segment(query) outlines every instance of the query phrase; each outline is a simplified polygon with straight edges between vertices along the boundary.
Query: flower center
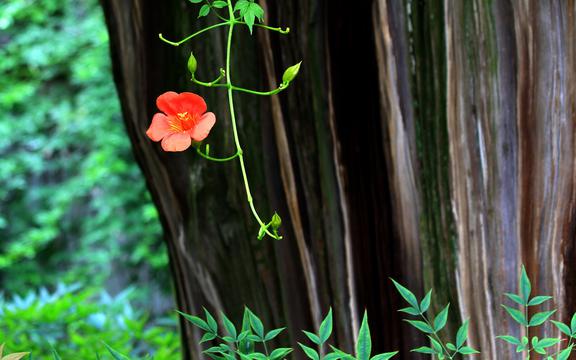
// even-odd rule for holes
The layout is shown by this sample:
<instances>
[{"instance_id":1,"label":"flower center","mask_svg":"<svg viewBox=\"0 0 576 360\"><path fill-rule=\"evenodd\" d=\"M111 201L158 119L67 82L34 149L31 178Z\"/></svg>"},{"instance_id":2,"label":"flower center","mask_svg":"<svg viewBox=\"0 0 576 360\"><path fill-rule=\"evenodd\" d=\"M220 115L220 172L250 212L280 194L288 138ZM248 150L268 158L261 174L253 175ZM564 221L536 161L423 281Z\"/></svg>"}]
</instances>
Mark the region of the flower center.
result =
<instances>
[{"instance_id":1,"label":"flower center","mask_svg":"<svg viewBox=\"0 0 576 360\"><path fill-rule=\"evenodd\" d=\"M197 124L198 116L194 114L190 114L187 112L178 113L174 118L170 121L170 125L174 130L179 131L186 131L192 128Z\"/></svg>"}]
</instances>

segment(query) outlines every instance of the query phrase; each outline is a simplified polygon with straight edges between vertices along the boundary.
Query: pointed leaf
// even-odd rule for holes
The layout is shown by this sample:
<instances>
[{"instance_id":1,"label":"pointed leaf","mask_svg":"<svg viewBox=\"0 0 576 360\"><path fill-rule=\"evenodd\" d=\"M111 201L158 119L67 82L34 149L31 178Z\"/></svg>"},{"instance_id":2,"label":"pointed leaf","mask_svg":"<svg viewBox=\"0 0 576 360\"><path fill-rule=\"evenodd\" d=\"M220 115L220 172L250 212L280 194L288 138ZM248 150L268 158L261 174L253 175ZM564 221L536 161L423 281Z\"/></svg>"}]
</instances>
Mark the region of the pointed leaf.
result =
<instances>
[{"instance_id":1,"label":"pointed leaf","mask_svg":"<svg viewBox=\"0 0 576 360\"><path fill-rule=\"evenodd\" d=\"M294 350L291 348L277 348L279 349L275 349L270 355L270 360L278 360L282 359Z\"/></svg>"},{"instance_id":2,"label":"pointed leaf","mask_svg":"<svg viewBox=\"0 0 576 360\"><path fill-rule=\"evenodd\" d=\"M356 346L356 360L369 360L371 355L371 349L372 347L370 330L369 329L367 312L365 310L362 323L359 331L358 338Z\"/></svg>"},{"instance_id":3,"label":"pointed leaf","mask_svg":"<svg viewBox=\"0 0 576 360\"><path fill-rule=\"evenodd\" d=\"M394 352L390 352L379 354L374 356L371 360L387 360L395 356L398 352L396 351Z\"/></svg>"},{"instance_id":4,"label":"pointed leaf","mask_svg":"<svg viewBox=\"0 0 576 360\"><path fill-rule=\"evenodd\" d=\"M405 313L412 315L417 316L421 314L419 310L411 307L408 307L404 308L397 311Z\"/></svg>"},{"instance_id":5,"label":"pointed leaf","mask_svg":"<svg viewBox=\"0 0 576 360\"><path fill-rule=\"evenodd\" d=\"M446 325L449 311L449 308L450 304L448 304L437 316L434 321L434 329L437 333L439 331Z\"/></svg>"},{"instance_id":6,"label":"pointed leaf","mask_svg":"<svg viewBox=\"0 0 576 360\"><path fill-rule=\"evenodd\" d=\"M460 349L457 351L461 354L466 355L477 354L480 352L477 350L472 348L472 347L465 346Z\"/></svg>"},{"instance_id":7,"label":"pointed leaf","mask_svg":"<svg viewBox=\"0 0 576 360\"><path fill-rule=\"evenodd\" d=\"M321 344L325 343L331 335L333 327L332 311L331 307L328 313L328 314L322 322L319 329L319 336Z\"/></svg>"},{"instance_id":8,"label":"pointed leaf","mask_svg":"<svg viewBox=\"0 0 576 360\"><path fill-rule=\"evenodd\" d=\"M559 355L557 359L558 360L568 360L570 355L573 348L573 345L570 345L570 346L563 350Z\"/></svg>"},{"instance_id":9,"label":"pointed leaf","mask_svg":"<svg viewBox=\"0 0 576 360\"><path fill-rule=\"evenodd\" d=\"M520 311L516 309L509 307L505 305L502 305L503 307L514 320L518 323L525 326L529 324L528 323L523 313Z\"/></svg>"},{"instance_id":10,"label":"pointed leaf","mask_svg":"<svg viewBox=\"0 0 576 360\"><path fill-rule=\"evenodd\" d=\"M217 323L215 319L205 307L204 309L205 314L206 318L206 321L209 328L213 333L217 333L218 331L218 327Z\"/></svg>"},{"instance_id":11,"label":"pointed leaf","mask_svg":"<svg viewBox=\"0 0 576 360\"><path fill-rule=\"evenodd\" d=\"M505 293L505 297L506 296L516 303L520 305L525 306L526 304L522 297L516 294L509 293Z\"/></svg>"},{"instance_id":12,"label":"pointed leaf","mask_svg":"<svg viewBox=\"0 0 576 360\"><path fill-rule=\"evenodd\" d=\"M434 328L433 330L429 325L422 321L416 320L404 320L419 330L425 333L430 334L434 332Z\"/></svg>"},{"instance_id":13,"label":"pointed leaf","mask_svg":"<svg viewBox=\"0 0 576 360\"><path fill-rule=\"evenodd\" d=\"M555 310L551 311L537 313L530 318L529 326L537 326L542 324L552 315L557 311Z\"/></svg>"},{"instance_id":14,"label":"pointed leaf","mask_svg":"<svg viewBox=\"0 0 576 360\"><path fill-rule=\"evenodd\" d=\"M531 284L529 279L524 265L522 265L520 284L520 291L523 298L526 304L528 302L531 291Z\"/></svg>"},{"instance_id":15,"label":"pointed leaf","mask_svg":"<svg viewBox=\"0 0 576 360\"><path fill-rule=\"evenodd\" d=\"M319 337L315 334L307 331L303 331L305 334L314 344L319 345L321 344L321 341Z\"/></svg>"},{"instance_id":16,"label":"pointed leaf","mask_svg":"<svg viewBox=\"0 0 576 360\"><path fill-rule=\"evenodd\" d=\"M235 340L237 336L237 332L235 327L231 320L222 312L221 311L222 322L223 320L224 327L229 335Z\"/></svg>"},{"instance_id":17,"label":"pointed leaf","mask_svg":"<svg viewBox=\"0 0 576 360\"><path fill-rule=\"evenodd\" d=\"M421 313L425 313L428 309L430 305L431 301L432 289L429 291L421 302L420 305L420 311Z\"/></svg>"},{"instance_id":18,"label":"pointed leaf","mask_svg":"<svg viewBox=\"0 0 576 360\"><path fill-rule=\"evenodd\" d=\"M210 329L207 323L202 319L198 317L194 316L193 316L179 311L175 311L178 313L191 323L205 331L210 331Z\"/></svg>"},{"instance_id":19,"label":"pointed leaf","mask_svg":"<svg viewBox=\"0 0 576 360\"><path fill-rule=\"evenodd\" d=\"M530 306L534 306L539 305L553 298L552 296L536 296L529 301L527 305Z\"/></svg>"},{"instance_id":20,"label":"pointed leaf","mask_svg":"<svg viewBox=\"0 0 576 360\"><path fill-rule=\"evenodd\" d=\"M285 327L281 328L280 328L269 331L266 335L264 339L265 341L269 341L273 339L279 335L282 331L286 329Z\"/></svg>"},{"instance_id":21,"label":"pointed leaf","mask_svg":"<svg viewBox=\"0 0 576 360\"><path fill-rule=\"evenodd\" d=\"M411 352L414 352L426 354L436 354L436 351L429 347L423 346L415 349L412 349Z\"/></svg>"},{"instance_id":22,"label":"pointed leaf","mask_svg":"<svg viewBox=\"0 0 576 360\"><path fill-rule=\"evenodd\" d=\"M252 327L254 331L260 338L264 338L264 327L262 321L252 312L250 312L250 322Z\"/></svg>"},{"instance_id":23,"label":"pointed leaf","mask_svg":"<svg viewBox=\"0 0 576 360\"><path fill-rule=\"evenodd\" d=\"M465 343L468 337L468 332L469 320L466 320L457 331L456 342L456 347L459 348Z\"/></svg>"},{"instance_id":24,"label":"pointed leaf","mask_svg":"<svg viewBox=\"0 0 576 360\"><path fill-rule=\"evenodd\" d=\"M312 359L313 360L320 360L320 358L318 352L315 350L300 343L298 343L308 358Z\"/></svg>"},{"instance_id":25,"label":"pointed leaf","mask_svg":"<svg viewBox=\"0 0 576 360\"><path fill-rule=\"evenodd\" d=\"M512 336L508 335L500 335L502 336L497 336L497 338L505 341L511 344L516 345L521 345L521 341L518 339Z\"/></svg>"},{"instance_id":26,"label":"pointed leaf","mask_svg":"<svg viewBox=\"0 0 576 360\"><path fill-rule=\"evenodd\" d=\"M417 300L414 294L409 290L397 282L393 279L391 279L396 288L400 294L413 308L418 309L419 309L419 305Z\"/></svg>"},{"instance_id":27,"label":"pointed leaf","mask_svg":"<svg viewBox=\"0 0 576 360\"><path fill-rule=\"evenodd\" d=\"M112 356L115 360L129 360L129 358L115 350L105 343L104 344L108 351Z\"/></svg>"},{"instance_id":28,"label":"pointed leaf","mask_svg":"<svg viewBox=\"0 0 576 360\"><path fill-rule=\"evenodd\" d=\"M568 336L571 336L571 330L568 326L561 322L553 320L550 321L563 333Z\"/></svg>"}]
</instances>

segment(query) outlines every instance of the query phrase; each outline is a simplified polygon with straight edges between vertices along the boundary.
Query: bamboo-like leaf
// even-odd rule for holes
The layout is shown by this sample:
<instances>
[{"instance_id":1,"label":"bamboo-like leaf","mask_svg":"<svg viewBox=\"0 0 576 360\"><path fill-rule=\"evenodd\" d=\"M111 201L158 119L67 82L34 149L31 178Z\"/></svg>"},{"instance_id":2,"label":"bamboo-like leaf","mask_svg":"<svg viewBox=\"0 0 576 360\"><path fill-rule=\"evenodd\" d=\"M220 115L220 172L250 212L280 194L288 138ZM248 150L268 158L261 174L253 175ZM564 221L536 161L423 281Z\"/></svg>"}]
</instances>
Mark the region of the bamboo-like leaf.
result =
<instances>
[{"instance_id":1,"label":"bamboo-like leaf","mask_svg":"<svg viewBox=\"0 0 576 360\"><path fill-rule=\"evenodd\" d=\"M298 343L308 358L309 358L313 360L321 360L317 351L311 348L300 343Z\"/></svg>"},{"instance_id":2,"label":"bamboo-like leaf","mask_svg":"<svg viewBox=\"0 0 576 360\"><path fill-rule=\"evenodd\" d=\"M222 312L221 311L222 322L223 320L224 327L229 335L235 340L237 336L237 332L235 327L232 321Z\"/></svg>"},{"instance_id":3,"label":"bamboo-like leaf","mask_svg":"<svg viewBox=\"0 0 576 360\"><path fill-rule=\"evenodd\" d=\"M393 279L391 279L396 288L400 294L413 308L418 309L419 309L419 305L416 296L409 290L397 282Z\"/></svg>"},{"instance_id":4,"label":"bamboo-like leaf","mask_svg":"<svg viewBox=\"0 0 576 360\"><path fill-rule=\"evenodd\" d=\"M275 349L270 355L270 360L278 360L282 359L292 352L294 350L291 348L277 348L279 349Z\"/></svg>"},{"instance_id":5,"label":"bamboo-like leaf","mask_svg":"<svg viewBox=\"0 0 576 360\"><path fill-rule=\"evenodd\" d=\"M415 320L404 320L419 330L425 333L429 334L434 333L434 329L424 322L423 321Z\"/></svg>"},{"instance_id":6,"label":"bamboo-like leaf","mask_svg":"<svg viewBox=\"0 0 576 360\"><path fill-rule=\"evenodd\" d=\"M526 305L528 302L531 291L531 284L529 279L524 265L522 265L520 284L520 291L524 301Z\"/></svg>"},{"instance_id":7,"label":"bamboo-like leaf","mask_svg":"<svg viewBox=\"0 0 576 360\"><path fill-rule=\"evenodd\" d=\"M561 322L553 320L550 321L563 333L568 336L571 336L571 329L565 324Z\"/></svg>"},{"instance_id":8,"label":"bamboo-like leaf","mask_svg":"<svg viewBox=\"0 0 576 360\"><path fill-rule=\"evenodd\" d=\"M573 348L573 345L571 345L562 351L560 353L557 358L557 360L568 360Z\"/></svg>"},{"instance_id":9,"label":"bamboo-like leaf","mask_svg":"<svg viewBox=\"0 0 576 360\"><path fill-rule=\"evenodd\" d=\"M468 337L468 332L469 320L466 320L460 327L457 332L456 341L456 348L460 348L466 341Z\"/></svg>"},{"instance_id":10,"label":"bamboo-like leaf","mask_svg":"<svg viewBox=\"0 0 576 360\"><path fill-rule=\"evenodd\" d=\"M307 331L303 331L304 333L314 344L319 345L321 344L320 338L315 334Z\"/></svg>"},{"instance_id":11,"label":"bamboo-like leaf","mask_svg":"<svg viewBox=\"0 0 576 360\"><path fill-rule=\"evenodd\" d=\"M332 310L331 307L325 319L322 322L319 329L319 334L320 344L322 344L326 342L332 333L333 327Z\"/></svg>"},{"instance_id":12,"label":"bamboo-like leaf","mask_svg":"<svg viewBox=\"0 0 576 360\"><path fill-rule=\"evenodd\" d=\"M193 316L177 310L176 312L182 316L187 320L196 326L206 331L210 331L210 329L207 323L202 319L196 316Z\"/></svg>"},{"instance_id":13,"label":"bamboo-like leaf","mask_svg":"<svg viewBox=\"0 0 576 360\"><path fill-rule=\"evenodd\" d=\"M551 311L537 313L531 317L529 324L529 326L537 326L542 324L552 315L557 311L555 310Z\"/></svg>"},{"instance_id":14,"label":"bamboo-like leaf","mask_svg":"<svg viewBox=\"0 0 576 360\"><path fill-rule=\"evenodd\" d=\"M449 308L450 304L448 304L437 316L434 321L434 329L437 333L439 331L446 325L449 311Z\"/></svg>"},{"instance_id":15,"label":"bamboo-like leaf","mask_svg":"<svg viewBox=\"0 0 576 360\"><path fill-rule=\"evenodd\" d=\"M420 304L420 313L425 313L428 309L430 305L431 301L432 289L429 290L429 291L423 299Z\"/></svg>"},{"instance_id":16,"label":"bamboo-like leaf","mask_svg":"<svg viewBox=\"0 0 576 360\"><path fill-rule=\"evenodd\" d=\"M358 338L356 346L356 360L370 360L372 344L371 339L370 329L369 329L367 312L365 310L362 323L359 331Z\"/></svg>"},{"instance_id":17,"label":"bamboo-like leaf","mask_svg":"<svg viewBox=\"0 0 576 360\"><path fill-rule=\"evenodd\" d=\"M523 313L520 311L516 309L509 307L505 305L502 305L503 307L514 320L518 323L524 326L528 325L528 323Z\"/></svg>"},{"instance_id":18,"label":"bamboo-like leaf","mask_svg":"<svg viewBox=\"0 0 576 360\"><path fill-rule=\"evenodd\" d=\"M554 298L551 296L536 296L529 301L527 305L529 306L533 306L540 305L545 302Z\"/></svg>"},{"instance_id":19,"label":"bamboo-like leaf","mask_svg":"<svg viewBox=\"0 0 576 360\"><path fill-rule=\"evenodd\" d=\"M396 351L394 352L390 352L379 354L374 356L371 360L387 360L395 356L398 352Z\"/></svg>"}]
</instances>

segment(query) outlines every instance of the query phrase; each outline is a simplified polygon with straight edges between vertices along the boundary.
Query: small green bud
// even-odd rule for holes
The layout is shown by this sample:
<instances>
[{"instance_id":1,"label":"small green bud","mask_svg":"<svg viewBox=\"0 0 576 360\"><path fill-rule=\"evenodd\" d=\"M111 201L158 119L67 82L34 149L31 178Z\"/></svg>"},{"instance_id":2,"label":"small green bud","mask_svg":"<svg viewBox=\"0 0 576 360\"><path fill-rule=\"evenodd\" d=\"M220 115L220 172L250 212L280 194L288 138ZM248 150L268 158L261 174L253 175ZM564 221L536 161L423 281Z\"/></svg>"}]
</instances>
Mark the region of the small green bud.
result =
<instances>
[{"instance_id":1,"label":"small green bud","mask_svg":"<svg viewBox=\"0 0 576 360\"><path fill-rule=\"evenodd\" d=\"M287 84L294 80L297 75L298 75L300 68L302 62L299 62L299 63L288 68L285 71L282 79L284 84Z\"/></svg>"},{"instance_id":2,"label":"small green bud","mask_svg":"<svg viewBox=\"0 0 576 360\"><path fill-rule=\"evenodd\" d=\"M265 236L266 234L267 226L261 226L259 230L258 236L258 240L262 240Z\"/></svg>"},{"instance_id":3,"label":"small green bud","mask_svg":"<svg viewBox=\"0 0 576 360\"><path fill-rule=\"evenodd\" d=\"M282 223L281 217L275 212L270 223L270 225L274 231L278 230Z\"/></svg>"},{"instance_id":4,"label":"small green bud","mask_svg":"<svg viewBox=\"0 0 576 360\"><path fill-rule=\"evenodd\" d=\"M189 57L187 66L193 78L197 68L197 61L192 52Z\"/></svg>"}]
</instances>

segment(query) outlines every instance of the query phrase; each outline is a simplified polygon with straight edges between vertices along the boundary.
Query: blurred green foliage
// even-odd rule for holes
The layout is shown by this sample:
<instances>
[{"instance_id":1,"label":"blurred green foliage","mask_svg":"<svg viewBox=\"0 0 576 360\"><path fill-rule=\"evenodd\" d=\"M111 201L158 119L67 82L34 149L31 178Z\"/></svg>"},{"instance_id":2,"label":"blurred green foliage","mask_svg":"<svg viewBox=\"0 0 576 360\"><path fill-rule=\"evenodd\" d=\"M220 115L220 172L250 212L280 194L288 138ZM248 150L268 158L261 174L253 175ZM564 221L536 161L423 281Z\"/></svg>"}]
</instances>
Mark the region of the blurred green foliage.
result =
<instances>
[{"instance_id":1,"label":"blurred green foliage","mask_svg":"<svg viewBox=\"0 0 576 360\"><path fill-rule=\"evenodd\" d=\"M24 296L15 296L9 301L0 296L0 344L5 342L8 352L23 349L31 354L34 359L52 359L52 349L56 349L62 359L95 359L98 352L101 359L112 359L104 344L108 345L134 358L142 358L146 356L157 359L180 359L179 338L175 315L168 319L159 319L150 324L146 315L133 308L129 301L132 291L126 290L114 297L101 290L99 294L89 290L80 290L78 285L59 284L54 292L50 292L43 288L39 291L30 291Z\"/></svg>"},{"instance_id":2,"label":"blurred green foliage","mask_svg":"<svg viewBox=\"0 0 576 360\"><path fill-rule=\"evenodd\" d=\"M121 118L119 105L111 74L107 33L102 13L96 0L5 0L0 2L0 277L4 291L12 293L61 281L101 286L112 273L121 269L126 282L149 282L150 273L161 274L156 283L167 284L167 255L161 243L161 230L156 211L146 190L144 180L132 156L129 142Z\"/></svg>"}]
</instances>

